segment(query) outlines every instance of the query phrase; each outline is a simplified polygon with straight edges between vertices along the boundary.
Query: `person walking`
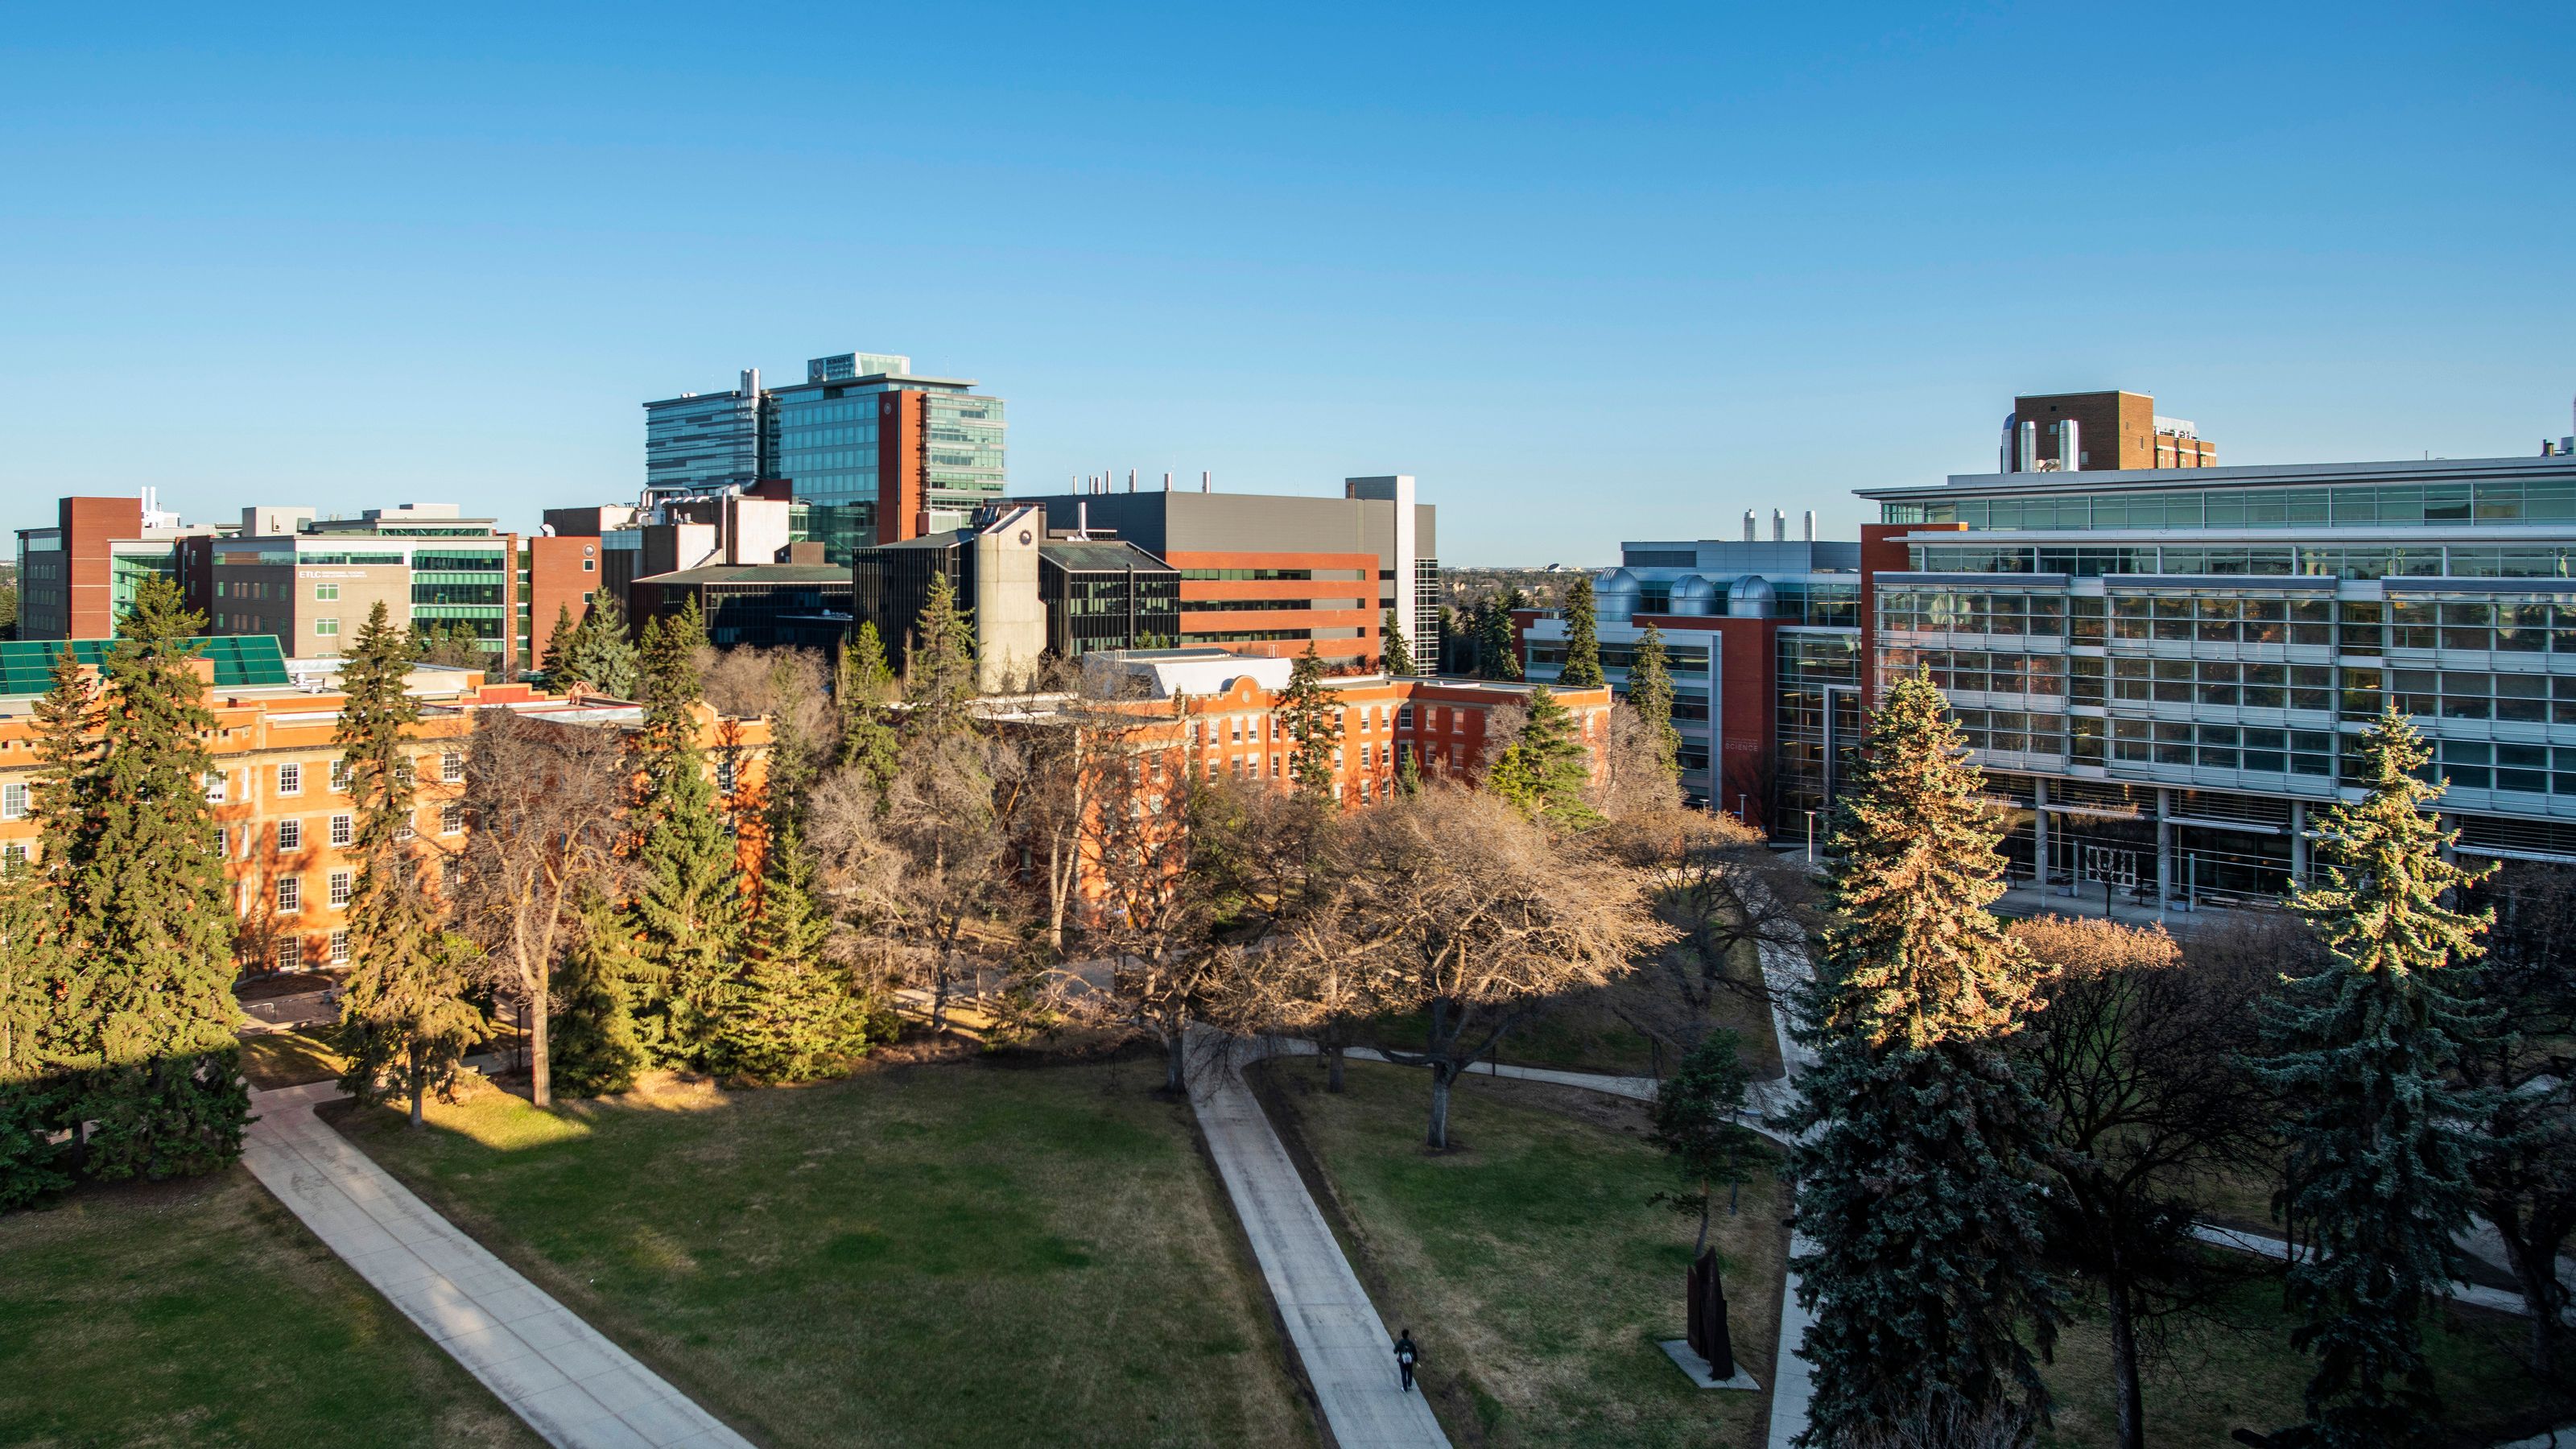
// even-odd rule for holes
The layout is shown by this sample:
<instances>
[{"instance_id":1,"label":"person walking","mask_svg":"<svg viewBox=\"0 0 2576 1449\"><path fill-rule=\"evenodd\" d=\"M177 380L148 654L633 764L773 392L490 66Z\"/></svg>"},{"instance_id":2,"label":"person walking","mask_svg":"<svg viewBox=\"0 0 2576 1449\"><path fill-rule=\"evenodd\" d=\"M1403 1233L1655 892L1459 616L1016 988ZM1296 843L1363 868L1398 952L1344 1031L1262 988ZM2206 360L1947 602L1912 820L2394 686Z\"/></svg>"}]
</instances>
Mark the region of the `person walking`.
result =
<instances>
[{"instance_id":1,"label":"person walking","mask_svg":"<svg viewBox=\"0 0 2576 1449\"><path fill-rule=\"evenodd\" d=\"M1403 1391L1410 1392L1413 1387L1418 1351L1406 1327L1393 1347L1398 1366L1400 1386Z\"/></svg>"}]
</instances>

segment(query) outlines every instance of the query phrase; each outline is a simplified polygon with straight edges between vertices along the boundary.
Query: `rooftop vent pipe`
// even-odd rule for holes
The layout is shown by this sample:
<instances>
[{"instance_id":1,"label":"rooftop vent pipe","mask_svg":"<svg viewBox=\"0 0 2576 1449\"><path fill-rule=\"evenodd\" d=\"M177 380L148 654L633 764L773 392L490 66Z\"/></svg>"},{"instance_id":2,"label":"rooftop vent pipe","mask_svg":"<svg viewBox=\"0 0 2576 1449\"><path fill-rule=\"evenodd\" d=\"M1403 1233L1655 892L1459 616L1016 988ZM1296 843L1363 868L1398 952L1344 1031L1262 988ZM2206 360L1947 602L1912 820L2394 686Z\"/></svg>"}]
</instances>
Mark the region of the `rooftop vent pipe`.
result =
<instances>
[{"instance_id":1,"label":"rooftop vent pipe","mask_svg":"<svg viewBox=\"0 0 2576 1449\"><path fill-rule=\"evenodd\" d=\"M1817 515L1814 510L1806 510L1803 515L1803 540L1811 544L1816 541L1816 531Z\"/></svg>"},{"instance_id":2,"label":"rooftop vent pipe","mask_svg":"<svg viewBox=\"0 0 2576 1449\"><path fill-rule=\"evenodd\" d=\"M1786 516L1783 510L1775 508L1772 512L1772 520L1773 542L1778 543L1786 542Z\"/></svg>"},{"instance_id":3,"label":"rooftop vent pipe","mask_svg":"<svg viewBox=\"0 0 2576 1449\"><path fill-rule=\"evenodd\" d=\"M1755 511L1747 509L1743 515L1743 541L1748 543L1756 541L1757 516Z\"/></svg>"}]
</instances>

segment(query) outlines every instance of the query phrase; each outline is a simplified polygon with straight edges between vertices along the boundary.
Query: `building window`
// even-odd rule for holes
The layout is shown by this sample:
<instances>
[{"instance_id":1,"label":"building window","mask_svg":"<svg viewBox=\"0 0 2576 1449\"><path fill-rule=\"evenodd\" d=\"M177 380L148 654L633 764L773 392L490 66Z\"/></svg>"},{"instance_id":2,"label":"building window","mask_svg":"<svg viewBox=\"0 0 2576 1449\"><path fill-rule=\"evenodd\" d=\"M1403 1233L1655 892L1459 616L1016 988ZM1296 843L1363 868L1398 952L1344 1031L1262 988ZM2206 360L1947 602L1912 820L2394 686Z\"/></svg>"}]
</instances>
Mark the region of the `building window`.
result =
<instances>
[{"instance_id":1,"label":"building window","mask_svg":"<svg viewBox=\"0 0 2576 1449\"><path fill-rule=\"evenodd\" d=\"M721 793L732 794L736 787L736 773L735 762L730 758L720 758L716 764L716 782Z\"/></svg>"},{"instance_id":2,"label":"building window","mask_svg":"<svg viewBox=\"0 0 2576 1449\"><path fill-rule=\"evenodd\" d=\"M329 842L333 847L344 848L352 844L354 839L354 820L351 814L338 814L330 817L329 826Z\"/></svg>"},{"instance_id":3,"label":"building window","mask_svg":"<svg viewBox=\"0 0 2576 1449\"><path fill-rule=\"evenodd\" d=\"M301 820L286 819L276 822L277 847L280 852L290 852L301 849Z\"/></svg>"},{"instance_id":4,"label":"building window","mask_svg":"<svg viewBox=\"0 0 2576 1449\"><path fill-rule=\"evenodd\" d=\"M346 965L350 958L349 945L350 934L347 928L336 928L329 935L329 955L330 965Z\"/></svg>"},{"instance_id":5,"label":"building window","mask_svg":"<svg viewBox=\"0 0 2576 1449\"><path fill-rule=\"evenodd\" d=\"M281 795L298 795L301 790L301 765L297 763L283 763L276 767L276 792Z\"/></svg>"},{"instance_id":6,"label":"building window","mask_svg":"<svg viewBox=\"0 0 2576 1449\"><path fill-rule=\"evenodd\" d=\"M334 793L347 793L349 789L350 777L347 761L343 758L332 760L329 770L329 789Z\"/></svg>"},{"instance_id":7,"label":"building window","mask_svg":"<svg viewBox=\"0 0 2576 1449\"><path fill-rule=\"evenodd\" d=\"M298 971L303 967L301 937L289 935L277 941L275 948L276 969L282 972Z\"/></svg>"},{"instance_id":8,"label":"building window","mask_svg":"<svg viewBox=\"0 0 2576 1449\"><path fill-rule=\"evenodd\" d=\"M218 860L228 859L228 845L229 835L226 827L220 825L216 826L216 839Z\"/></svg>"},{"instance_id":9,"label":"building window","mask_svg":"<svg viewBox=\"0 0 2576 1449\"><path fill-rule=\"evenodd\" d=\"M352 893L352 872L339 871L330 873L328 880L328 904L335 909L345 908L349 905Z\"/></svg>"},{"instance_id":10,"label":"building window","mask_svg":"<svg viewBox=\"0 0 2576 1449\"><path fill-rule=\"evenodd\" d=\"M204 778L204 797L207 803L214 804L223 803L226 797L226 777L222 771L209 771Z\"/></svg>"},{"instance_id":11,"label":"building window","mask_svg":"<svg viewBox=\"0 0 2576 1449\"><path fill-rule=\"evenodd\" d=\"M13 820L22 818L28 813L29 787L24 783L12 783L0 787L0 820Z\"/></svg>"},{"instance_id":12,"label":"building window","mask_svg":"<svg viewBox=\"0 0 2576 1449\"><path fill-rule=\"evenodd\" d=\"M1400 728L1411 728L1414 723L1414 712L1412 704L1406 704L1398 708L1397 721Z\"/></svg>"},{"instance_id":13,"label":"building window","mask_svg":"<svg viewBox=\"0 0 2576 1449\"><path fill-rule=\"evenodd\" d=\"M340 585L336 583L317 583L314 587L314 599L318 602L337 602L340 597Z\"/></svg>"},{"instance_id":14,"label":"building window","mask_svg":"<svg viewBox=\"0 0 2576 1449\"><path fill-rule=\"evenodd\" d=\"M313 621L313 632L318 637L332 637L339 635L339 620L335 618L322 618Z\"/></svg>"},{"instance_id":15,"label":"building window","mask_svg":"<svg viewBox=\"0 0 2576 1449\"><path fill-rule=\"evenodd\" d=\"M586 558L582 560L582 568L584 572L596 572L596 560L592 558Z\"/></svg>"},{"instance_id":16,"label":"building window","mask_svg":"<svg viewBox=\"0 0 2576 1449\"><path fill-rule=\"evenodd\" d=\"M582 596L582 600L586 608L593 604L595 600L595 592L585 592Z\"/></svg>"},{"instance_id":17,"label":"building window","mask_svg":"<svg viewBox=\"0 0 2576 1449\"><path fill-rule=\"evenodd\" d=\"M462 782L465 777L465 756L460 752L451 751L443 754L441 758L441 780L450 783Z\"/></svg>"},{"instance_id":18,"label":"building window","mask_svg":"<svg viewBox=\"0 0 2576 1449\"><path fill-rule=\"evenodd\" d=\"M463 833L465 826L465 808L460 804L451 803L442 806L440 830L441 835L451 836Z\"/></svg>"},{"instance_id":19,"label":"building window","mask_svg":"<svg viewBox=\"0 0 2576 1449\"><path fill-rule=\"evenodd\" d=\"M0 848L0 870L16 870L24 867L29 863L30 855L29 849L24 843L12 843Z\"/></svg>"},{"instance_id":20,"label":"building window","mask_svg":"<svg viewBox=\"0 0 2576 1449\"><path fill-rule=\"evenodd\" d=\"M299 913L301 909L301 882L299 877L281 877L276 884L276 909L278 913L289 915Z\"/></svg>"},{"instance_id":21,"label":"building window","mask_svg":"<svg viewBox=\"0 0 2576 1449\"><path fill-rule=\"evenodd\" d=\"M407 812L397 823L395 837L397 841L406 842L413 840L416 834L412 816Z\"/></svg>"}]
</instances>

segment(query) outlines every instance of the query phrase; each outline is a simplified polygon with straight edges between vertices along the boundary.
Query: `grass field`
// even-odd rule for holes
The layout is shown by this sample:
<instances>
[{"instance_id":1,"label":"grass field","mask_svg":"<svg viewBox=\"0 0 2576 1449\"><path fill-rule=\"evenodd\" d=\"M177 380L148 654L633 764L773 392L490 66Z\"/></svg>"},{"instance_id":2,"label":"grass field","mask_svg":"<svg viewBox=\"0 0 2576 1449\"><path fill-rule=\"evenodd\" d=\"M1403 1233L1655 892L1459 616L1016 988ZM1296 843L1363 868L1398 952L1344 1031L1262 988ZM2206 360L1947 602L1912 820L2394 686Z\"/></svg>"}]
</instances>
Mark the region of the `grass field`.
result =
<instances>
[{"instance_id":1,"label":"grass field","mask_svg":"<svg viewBox=\"0 0 2576 1449\"><path fill-rule=\"evenodd\" d=\"M614 1102L570 1104L550 1115L497 1091L430 1108L431 1132L409 1134L389 1112L342 1120L360 1145L464 1228L723 1416L770 1445L1161 1445L1313 1443L1312 1419L1287 1374L1285 1354L1218 1188L1195 1147L1187 1107L1152 1097L1159 1061L1009 1068L975 1063L878 1070L823 1087L732 1094L671 1082Z\"/></svg>"},{"instance_id":2,"label":"grass field","mask_svg":"<svg viewBox=\"0 0 2576 1449\"><path fill-rule=\"evenodd\" d=\"M1638 1105L1594 1094L1507 1080L1469 1078L1457 1087L1452 1130L1462 1149L1434 1157L1421 1146L1428 1087L1422 1072L1354 1062L1343 1095L1327 1094L1310 1065L1262 1068L1304 1147L1331 1181L1343 1225L1391 1327L1410 1327L1424 1349L1425 1382L1455 1442L1555 1446L1737 1446L1761 1444L1769 1395L1694 1389L1656 1343L1683 1335L1683 1282L1695 1223L1647 1201L1672 1183L1661 1157L1644 1139L1645 1116ZM1719 1212L1715 1240L1726 1261L1737 1358L1767 1388L1771 1381L1784 1234L1771 1181L1746 1186L1736 1217Z\"/></svg>"},{"instance_id":3,"label":"grass field","mask_svg":"<svg viewBox=\"0 0 2576 1449\"><path fill-rule=\"evenodd\" d=\"M2148 1442L2167 1445L2227 1444L2235 1427L2267 1432L2302 1420L2302 1391L2312 1363L2291 1350L2277 1284L2256 1281L2226 1296L2214 1321L2179 1327L2164 1361L2150 1370L2144 1385ZM2576 1417L2576 1399L2533 1380L2519 1357L2524 1327L2518 1319L2472 1311L2456 1313L2428 1332L2427 1347L2445 1405L2444 1419L2431 1444L2446 1449L2468 1449L2531 1435ZM2056 1425L2044 1445L2092 1446L2113 1444L2107 1327L2090 1309L2064 1333L2046 1377L2058 1401Z\"/></svg>"},{"instance_id":4,"label":"grass field","mask_svg":"<svg viewBox=\"0 0 2576 1449\"><path fill-rule=\"evenodd\" d=\"M487 1446L532 1449L541 1442L476 1382L312 1237L239 1167L196 1182L85 1189L49 1208L0 1216L0 1443L31 1449L71 1449L75 1446Z\"/></svg>"}]
</instances>

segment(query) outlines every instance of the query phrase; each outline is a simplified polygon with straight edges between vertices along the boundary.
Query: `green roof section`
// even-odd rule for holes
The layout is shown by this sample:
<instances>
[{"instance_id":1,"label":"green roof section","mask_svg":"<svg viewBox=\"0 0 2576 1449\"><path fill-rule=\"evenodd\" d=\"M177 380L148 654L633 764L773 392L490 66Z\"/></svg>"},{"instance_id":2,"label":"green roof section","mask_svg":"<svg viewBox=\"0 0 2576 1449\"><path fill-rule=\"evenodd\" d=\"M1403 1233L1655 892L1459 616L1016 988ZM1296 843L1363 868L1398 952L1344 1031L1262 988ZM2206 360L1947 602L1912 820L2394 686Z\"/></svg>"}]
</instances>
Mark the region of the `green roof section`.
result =
<instances>
[{"instance_id":1,"label":"green roof section","mask_svg":"<svg viewBox=\"0 0 2576 1449\"><path fill-rule=\"evenodd\" d=\"M291 682L282 649L275 635L207 636L189 641L214 665L213 687L217 690L288 686ZM78 640L74 641L0 641L0 699L40 696L50 690L53 661L68 647L81 664L102 667L112 640Z\"/></svg>"}]
</instances>

